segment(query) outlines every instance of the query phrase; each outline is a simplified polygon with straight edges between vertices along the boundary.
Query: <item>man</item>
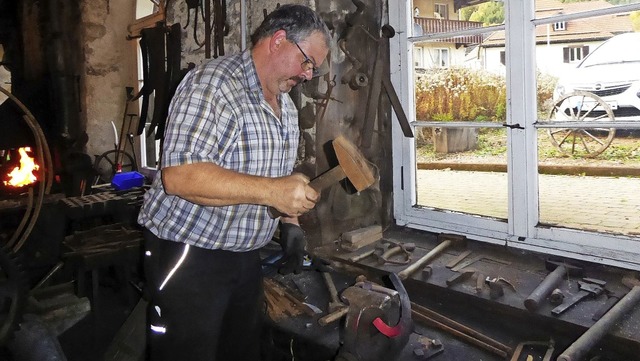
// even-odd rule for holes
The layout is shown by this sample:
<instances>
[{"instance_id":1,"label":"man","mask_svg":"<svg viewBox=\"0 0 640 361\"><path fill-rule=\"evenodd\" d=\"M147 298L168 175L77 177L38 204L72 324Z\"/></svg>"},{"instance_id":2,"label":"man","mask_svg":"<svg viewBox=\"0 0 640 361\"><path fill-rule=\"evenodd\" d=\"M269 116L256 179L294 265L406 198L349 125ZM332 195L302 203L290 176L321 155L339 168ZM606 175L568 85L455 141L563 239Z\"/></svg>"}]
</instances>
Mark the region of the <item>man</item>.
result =
<instances>
[{"instance_id":1,"label":"man","mask_svg":"<svg viewBox=\"0 0 640 361\"><path fill-rule=\"evenodd\" d=\"M251 37L252 47L249 51L208 62L188 73L179 86L170 106L160 170L146 195L138 220L145 229L145 270L150 300L148 316L149 354L151 360L257 361L259 357L262 282L259 249L269 242L280 222L282 242L289 268L296 269L302 263L303 235L296 218L314 207L319 195L308 185L309 179L301 174L292 174L299 138L297 111L288 93L296 85L311 78L328 53L331 37L322 19L309 8L298 5L283 5L267 16ZM288 216L273 220L268 213L269 206Z\"/></svg>"}]
</instances>

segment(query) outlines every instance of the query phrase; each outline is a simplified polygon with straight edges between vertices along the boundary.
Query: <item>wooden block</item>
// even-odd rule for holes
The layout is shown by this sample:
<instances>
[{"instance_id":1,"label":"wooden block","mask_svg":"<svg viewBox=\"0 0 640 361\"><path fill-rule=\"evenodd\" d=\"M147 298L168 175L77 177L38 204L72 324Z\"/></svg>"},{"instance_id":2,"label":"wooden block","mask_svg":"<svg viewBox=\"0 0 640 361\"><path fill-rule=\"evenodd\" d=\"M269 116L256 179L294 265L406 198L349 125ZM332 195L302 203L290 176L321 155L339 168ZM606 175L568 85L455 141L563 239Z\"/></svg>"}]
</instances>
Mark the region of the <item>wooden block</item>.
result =
<instances>
[{"instance_id":1,"label":"wooden block","mask_svg":"<svg viewBox=\"0 0 640 361\"><path fill-rule=\"evenodd\" d=\"M350 251L354 251L359 249L365 246L373 243L383 238L382 227L378 225L371 226L355 230L343 233L341 237L341 247L346 250Z\"/></svg>"}]
</instances>

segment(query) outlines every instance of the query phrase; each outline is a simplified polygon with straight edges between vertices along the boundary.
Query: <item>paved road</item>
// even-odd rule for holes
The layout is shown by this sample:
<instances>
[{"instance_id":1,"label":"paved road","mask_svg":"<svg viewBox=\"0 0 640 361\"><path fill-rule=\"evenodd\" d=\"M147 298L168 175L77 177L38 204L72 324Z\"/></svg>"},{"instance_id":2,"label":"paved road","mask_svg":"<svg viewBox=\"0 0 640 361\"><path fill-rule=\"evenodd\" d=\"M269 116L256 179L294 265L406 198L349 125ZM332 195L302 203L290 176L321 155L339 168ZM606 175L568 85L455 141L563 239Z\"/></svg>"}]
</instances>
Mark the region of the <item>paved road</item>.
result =
<instances>
[{"instance_id":1,"label":"paved road","mask_svg":"<svg viewBox=\"0 0 640 361\"><path fill-rule=\"evenodd\" d=\"M604 177L549 175L539 175L541 222L561 225L572 228L640 235L640 177ZM493 172L477 172L446 170L417 170L418 203L427 206L501 218L507 218L507 173Z\"/></svg>"}]
</instances>

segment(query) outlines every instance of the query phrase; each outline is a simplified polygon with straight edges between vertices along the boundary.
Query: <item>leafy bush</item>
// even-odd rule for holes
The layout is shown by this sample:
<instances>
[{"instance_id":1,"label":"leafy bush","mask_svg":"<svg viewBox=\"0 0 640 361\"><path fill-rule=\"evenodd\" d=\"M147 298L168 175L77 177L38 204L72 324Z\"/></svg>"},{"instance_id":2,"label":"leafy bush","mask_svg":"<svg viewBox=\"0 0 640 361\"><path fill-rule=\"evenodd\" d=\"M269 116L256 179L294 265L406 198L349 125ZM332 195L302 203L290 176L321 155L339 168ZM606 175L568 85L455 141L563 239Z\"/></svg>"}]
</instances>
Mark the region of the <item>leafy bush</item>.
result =
<instances>
[{"instance_id":1,"label":"leafy bush","mask_svg":"<svg viewBox=\"0 0 640 361\"><path fill-rule=\"evenodd\" d=\"M446 68L439 68L428 69L416 77L416 120L439 121L487 121L504 122L506 118L506 85L504 76L499 75L485 71L459 67ZM557 82L557 78L547 74L537 73L537 90L538 116L543 118L547 116L552 106L553 91Z\"/></svg>"},{"instance_id":2,"label":"leafy bush","mask_svg":"<svg viewBox=\"0 0 640 361\"><path fill-rule=\"evenodd\" d=\"M446 69L442 68L429 69L423 74L419 74L416 80L416 116L418 120L441 121L504 121L506 98L504 77L486 72L465 68L455 67Z\"/></svg>"}]
</instances>

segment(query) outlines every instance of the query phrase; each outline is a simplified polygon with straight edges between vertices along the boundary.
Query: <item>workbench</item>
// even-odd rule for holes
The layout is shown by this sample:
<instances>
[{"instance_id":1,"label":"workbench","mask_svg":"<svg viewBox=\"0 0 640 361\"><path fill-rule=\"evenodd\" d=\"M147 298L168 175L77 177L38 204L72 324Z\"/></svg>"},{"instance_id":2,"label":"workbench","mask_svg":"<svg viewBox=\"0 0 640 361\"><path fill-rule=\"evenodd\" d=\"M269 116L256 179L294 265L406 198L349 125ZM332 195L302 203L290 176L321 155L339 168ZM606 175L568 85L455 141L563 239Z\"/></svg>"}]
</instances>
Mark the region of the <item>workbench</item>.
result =
<instances>
[{"instance_id":1,"label":"workbench","mask_svg":"<svg viewBox=\"0 0 640 361\"><path fill-rule=\"evenodd\" d=\"M550 313L555 306L544 301L536 311L529 311L524 306L524 301L549 272L545 268L543 255L511 250L470 240L464 249L448 249L429 264L431 272L418 272L403 282L411 301L437 311L516 350L519 344L525 342L538 342L544 345L554 344L553 360L594 323L592 316L608 298L605 294L583 300L556 317ZM314 317L305 314L272 322L275 331L287 334L301 344L311 344L332 354L339 346L339 322L321 328L316 320L327 312L328 293L323 281L316 271L304 272L299 275L290 275L280 281L288 283L324 313ZM330 261L335 272L334 279L339 291L348 286L358 274L365 274L373 279L378 275L390 272L400 273L407 265L380 264L375 256L352 263L349 258L373 249L374 244L353 252L345 251L336 243L312 250L314 255ZM640 359L640 308L636 308L621 320L603 340L593 347L588 359L598 355L602 361L615 361ZM415 322L415 331L398 360L418 360L413 354L419 334L442 342L445 351L437 356L437 360L502 360L506 359L463 342L447 333ZM436 246L438 242L437 235L395 226L384 233L384 239L394 242L413 242L416 246L411 257L415 260ZM585 277L606 281L606 288L612 290L625 289L620 283L624 270L593 264L585 264ZM577 282L583 278L566 278L559 287L567 299L579 291ZM485 279L502 279L502 295L498 296L486 285ZM457 259L475 261L456 272L449 266ZM545 353L541 353L535 360L542 360ZM470 270L467 277L459 276ZM469 253L462 259L463 251Z\"/></svg>"}]
</instances>

